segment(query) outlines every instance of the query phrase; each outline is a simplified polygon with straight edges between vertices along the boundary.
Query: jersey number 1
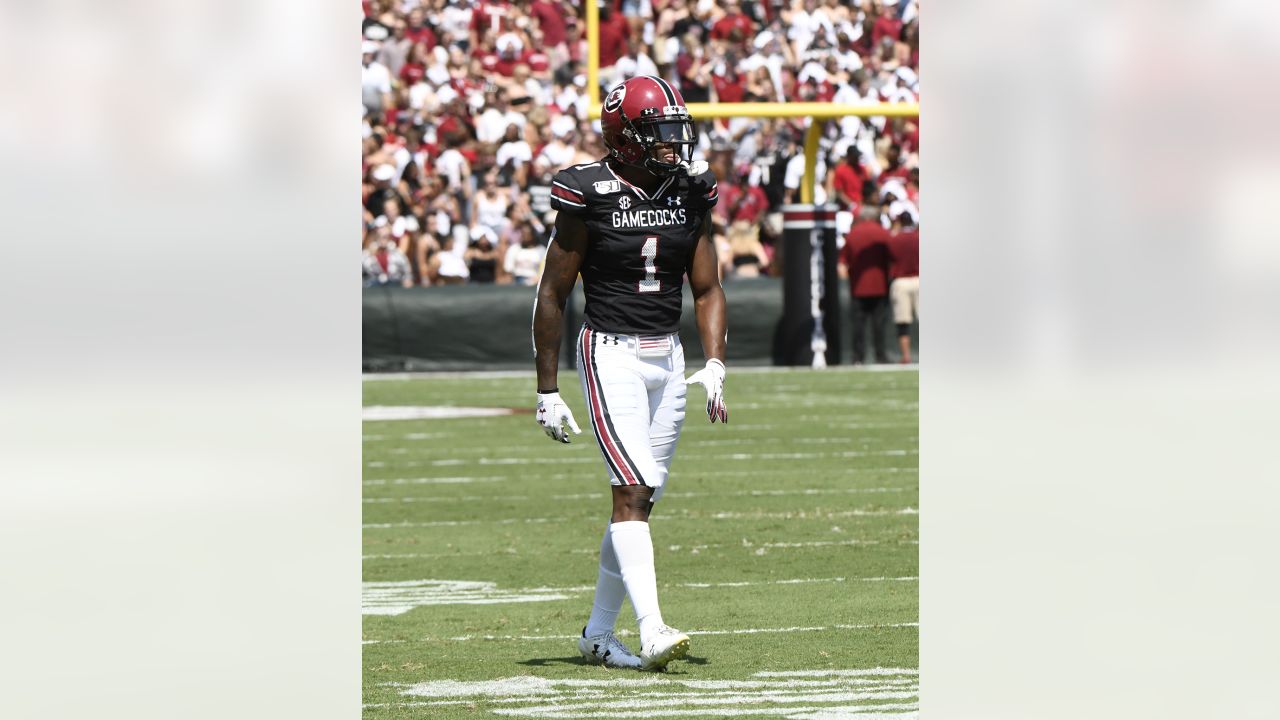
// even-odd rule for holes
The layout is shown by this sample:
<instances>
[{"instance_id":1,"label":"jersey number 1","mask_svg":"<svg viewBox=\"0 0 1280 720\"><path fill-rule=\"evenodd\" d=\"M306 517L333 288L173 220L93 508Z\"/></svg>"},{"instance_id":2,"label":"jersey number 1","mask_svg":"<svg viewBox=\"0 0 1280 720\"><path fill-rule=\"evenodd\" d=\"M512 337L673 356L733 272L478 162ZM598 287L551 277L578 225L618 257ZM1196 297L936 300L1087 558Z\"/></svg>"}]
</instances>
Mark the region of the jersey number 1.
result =
<instances>
[{"instance_id":1,"label":"jersey number 1","mask_svg":"<svg viewBox=\"0 0 1280 720\"><path fill-rule=\"evenodd\" d=\"M661 283L656 276L657 271L655 263L658 250L658 236L647 236L643 245L641 255L645 262L645 278L638 283L638 292L644 293L660 291Z\"/></svg>"}]
</instances>

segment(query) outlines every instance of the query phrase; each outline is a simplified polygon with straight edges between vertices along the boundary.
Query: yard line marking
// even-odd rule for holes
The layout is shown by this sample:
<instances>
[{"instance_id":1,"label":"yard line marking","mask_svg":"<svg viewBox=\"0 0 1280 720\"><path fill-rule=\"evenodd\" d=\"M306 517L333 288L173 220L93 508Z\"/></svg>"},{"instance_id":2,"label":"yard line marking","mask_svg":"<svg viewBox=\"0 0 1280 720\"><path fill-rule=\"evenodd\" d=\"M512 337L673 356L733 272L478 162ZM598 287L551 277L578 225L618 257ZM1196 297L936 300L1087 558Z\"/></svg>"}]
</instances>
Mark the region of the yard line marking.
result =
<instances>
[{"instance_id":1,"label":"yard line marking","mask_svg":"<svg viewBox=\"0 0 1280 720\"><path fill-rule=\"evenodd\" d=\"M896 509L835 511L831 512L756 512L752 513L732 512L720 512L704 515L688 512L663 517L662 521L691 521L753 519L829 520L838 518L918 515L918 510L911 507ZM495 524L502 525L522 523L570 523L579 522L581 518L569 517L543 518L517 518L474 520L448 520L417 522L379 523L364 523L362 529L374 529L444 527Z\"/></svg>"},{"instance_id":2,"label":"yard line marking","mask_svg":"<svg viewBox=\"0 0 1280 720\"><path fill-rule=\"evenodd\" d=\"M905 450L899 449L876 451L810 452L786 453L733 453L722 455L703 456L707 459L734 460L812 459L833 458L847 458L877 456L903 456L919 453L916 449Z\"/></svg>"},{"instance_id":3,"label":"yard line marking","mask_svg":"<svg viewBox=\"0 0 1280 720\"><path fill-rule=\"evenodd\" d=\"M454 476L452 477L429 477L409 478L375 479L364 480L362 484L368 486L391 485L432 484L463 484L504 481L513 479L508 476Z\"/></svg>"},{"instance_id":4,"label":"yard line marking","mask_svg":"<svg viewBox=\"0 0 1280 720\"><path fill-rule=\"evenodd\" d=\"M687 549L694 553L711 548L732 547L750 549L761 547L772 549L780 549L829 547L886 544L878 540L847 540L838 541L779 542L742 545L735 543L715 543L691 546L672 545L665 548L671 552L678 552ZM517 555L513 548L490 550L429 553L371 554L362 555L362 559L426 559L477 556L491 556L497 554ZM579 548L569 550L569 554L597 556L600 551L596 548ZM897 540L891 544L919 545L919 540Z\"/></svg>"},{"instance_id":5,"label":"yard line marking","mask_svg":"<svg viewBox=\"0 0 1280 720\"><path fill-rule=\"evenodd\" d=\"M421 606L457 604L491 604L521 602L536 602L566 599L570 597L548 588L534 588L518 590L500 590L493 582L436 580L417 580L392 582L367 582L362 584L362 615L399 615Z\"/></svg>"},{"instance_id":6,"label":"yard line marking","mask_svg":"<svg viewBox=\"0 0 1280 720\"><path fill-rule=\"evenodd\" d=\"M862 630L919 628L919 622L901 622L897 623L837 624L822 626L804 626L765 628L745 628L714 630L685 630L686 634L693 636L721 636L807 632L828 632L838 630ZM395 643L469 642L478 640L491 641L560 641L579 639L580 634L549 635L498 635L480 634L445 637L436 637L426 636L411 640L366 640L365 644ZM619 637L633 637L637 632L627 629L623 629L616 632Z\"/></svg>"},{"instance_id":7,"label":"yard line marking","mask_svg":"<svg viewBox=\"0 0 1280 720\"><path fill-rule=\"evenodd\" d=\"M824 583L863 582L902 582L919 581L918 576L903 576L899 577L876 577L846 578L842 577L824 578L802 578L782 580L724 582L718 583L684 583L675 585L676 587L695 588L740 587L767 585Z\"/></svg>"},{"instance_id":8,"label":"yard line marking","mask_svg":"<svg viewBox=\"0 0 1280 720\"><path fill-rule=\"evenodd\" d=\"M764 691L757 693L708 697L692 693L685 693L671 700L645 698L646 710L635 712L636 698L629 698L613 701L567 699L567 704L556 703L518 708L499 708L492 712L503 715L562 719L585 718L630 718L634 717L710 715L722 716L739 714L737 708L744 705L766 703L782 704L796 703L847 702L870 700L903 700L918 697L918 691L911 690L872 690L819 692L809 696L800 696ZM754 714L789 715L798 711L795 707L756 708ZM690 706L728 706L718 707L691 708ZM672 710L651 709L666 707ZM840 708L847 711L854 708Z\"/></svg>"},{"instance_id":9,"label":"yard line marking","mask_svg":"<svg viewBox=\"0 0 1280 720\"><path fill-rule=\"evenodd\" d=\"M585 456L581 457L536 457L514 458L449 458L430 461L398 461L391 464L397 467L449 466L463 465L469 463L483 465L553 464L557 465L570 464L596 463L600 462L599 458ZM365 467L378 468L385 467L389 464L384 461L368 461Z\"/></svg>"},{"instance_id":10,"label":"yard line marking","mask_svg":"<svg viewBox=\"0 0 1280 720\"><path fill-rule=\"evenodd\" d=\"M899 718L914 717L918 707L918 671L914 669L871 668L842 671L813 680L799 680L788 677L770 677L758 674L747 680L688 680L659 678L575 679L555 680L526 676L472 682L444 680L413 684L383 683L383 687L396 687L404 698L422 698L399 703L368 704L364 707L428 707L486 702L503 706L488 710L499 715L533 718L619 718L661 716L683 717L760 715L785 717L789 720L866 720L874 717ZM643 710L634 709L643 700Z\"/></svg>"},{"instance_id":11,"label":"yard line marking","mask_svg":"<svg viewBox=\"0 0 1280 720\"><path fill-rule=\"evenodd\" d=\"M362 421L390 421L432 419L447 419L502 416L515 414L515 410L511 408L454 406L364 406L362 410Z\"/></svg>"},{"instance_id":12,"label":"yard line marking","mask_svg":"<svg viewBox=\"0 0 1280 720\"><path fill-rule=\"evenodd\" d=\"M599 697L595 690L623 688L641 690L645 697L681 697L682 693L654 691L654 687L673 687L677 685L704 691L708 694L731 694L743 689L767 689L771 692L797 694L808 688L828 689L842 687L862 687L884 689L896 689L918 683L918 672L910 669L854 669L856 670L806 671L799 672L838 673L825 679L803 680L788 679L785 683L771 678L740 680L702 680L675 678L656 681L647 676L624 678L608 681L586 678L566 678L555 682L565 688L551 688L545 691L534 689L524 690L529 694L495 697L496 702L522 701L544 697L548 694L575 695L581 697ZM387 681L378 683L377 687L394 688L413 688L421 683ZM457 700L437 701L438 702L467 702ZM754 673L753 678L761 677L761 673Z\"/></svg>"},{"instance_id":13,"label":"yard line marking","mask_svg":"<svg viewBox=\"0 0 1280 720\"><path fill-rule=\"evenodd\" d=\"M399 382L415 380L482 379L535 379L534 370L484 370L482 371L428 371L373 373L362 373L362 382L379 382L392 381ZM811 373L825 375L871 373L919 373L919 364L893 364L849 365L834 366L815 371L810 368L766 365L754 366L734 366L735 375L744 374L785 374L789 373L804 374Z\"/></svg>"},{"instance_id":14,"label":"yard line marking","mask_svg":"<svg viewBox=\"0 0 1280 720\"><path fill-rule=\"evenodd\" d=\"M436 527L451 527L490 524L504 525L522 523L539 524L553 522L569 522L567 518L528 518L518 519L484 520L451 520L429 521L413 523L408 522L392 523L364 523L361 528L368 529L413 528Z\"/></svg>"},{"instance_id":15,"label":"yard line marking","mask_svg":"<svg viewBox=\"0 0 1280 720\"><path fill-rule=\"evenodd\" d=\"M918 675L918 669L898 668L869 668L865 669L828 669L793 671L762 671L753 674L757 677L795 677L850 676L895 675L903 674L910 675Z\"/></svg>"},{"instance_id":16,"label":"yard line marking","mask_svg":"<svg viewBox=\"0 0 1280 720\"><path fill-rule=\"evenodd\" d=\"M672 492L665 495L669 498L732 497L773 497L838 495L903 492L913 492L917 489L913 487L875 487L870 488L818 489L788 490L757 490L726 492ZM459 502L505 500L527 500L534 499L527 495L503 495L499 496L461 496L457 497L427 496L411 496L380 498L364 498L363 502L373 504L427 502ZM600 499L606 496L602 493L577 493L560 495L539 496L539 499L549 498L553 500L577 500Z\"/></svg>"},{"instance_id":17,"label":"yard line marking","mask_svg":"<svg viewBox=\"0 0 1280 720\"><path fill-rule=\"evenodd\" d=\"M736 453L702 456L708 460L745 461L772 460L821 459L825 458L838 459L879 456L894 457L917 455L919 450L892 449L880 451L854 451L802 453ZM468 458L446 458L428 461L397 461L391 464L397 467L444 466L464 465L469 463L482 465L571 464L600 463L599 457L584 455L580 457L534 457L490 458L486 457ZM379 468L388 466L387 461L368 461L366 467ZM864 472L887 470L879 468L863 468ZM912 470L916 468L908 467L900 469Z\"/></svg>"},{"instance_id":18,"label":"yard line marking","mask_svg":"<svg viewBox=\"0 0 1280 720\"><path fill-rule=\"evenodd\" d=\"M364 485L434 484L440 483L493 482L515 479L511 476L458 476L441 478L423 477L417 478L371 479L362 480ZM690 478L756 477L777 475L777 470L750 470L732 471L716 470L714 471L689 471L684 474ZM839 471L839 476L882 473L892 474L903 473L918 474L918 467L903 467L850 468ZM914 490L914 486L905 486ZM669 496L676 496L673 491ZM755 492L770 492L768 491L751 491ZM386 465L381 462L379 466Z\"/></svg>"},{"instance_id":19,"label":"yard line marking","mask_svg":"<svg viewBox=\"0 0 1280 720\"><path fill-rule=\"evenodd\" d=\"M728 717L750 715L785 715L787 720L913 720L918 719L919 703L911 702L887 702L874 705L802 707L774 707L768 708L735 706L719 708L690 708L686 711L624 712L620 714L599 715L594 713L587 715L530 715L536 717L555 717L559 719L580 717L585 720L613 717L698 716L702 715ZM397 702L366 702L361 707L368 708L391 707L433 707L457 705L472 705L472 701L454 700L439 701ZM537 699L530 697L501 698L493 702L527 702ZM503 715L525 715L519 710L493 710Z\"/></svg>"},{"instance_id":20,"label":"yard line marking","mask_svg":"<svg viewBox=\"0 0 1280 720\"><path fill-rule=\"evenodd\" d=\"M774 497L840 495L863 495L867 493L904 492L916 492L916 487L898 487L896 488L808 488L797 491L785 491L785 489L752 489L748 491L724 492L668 492L666 497ZM490 495L468 495L455 497L427 495L395 497L366 497L363 502L376 503L399 502L461 502L507 500L585 500L598 500L604 496L604 492L580 492L569 495L558 495L533 497L525 495L504 495L499 497Z\"/></svg>"}]
</instances>

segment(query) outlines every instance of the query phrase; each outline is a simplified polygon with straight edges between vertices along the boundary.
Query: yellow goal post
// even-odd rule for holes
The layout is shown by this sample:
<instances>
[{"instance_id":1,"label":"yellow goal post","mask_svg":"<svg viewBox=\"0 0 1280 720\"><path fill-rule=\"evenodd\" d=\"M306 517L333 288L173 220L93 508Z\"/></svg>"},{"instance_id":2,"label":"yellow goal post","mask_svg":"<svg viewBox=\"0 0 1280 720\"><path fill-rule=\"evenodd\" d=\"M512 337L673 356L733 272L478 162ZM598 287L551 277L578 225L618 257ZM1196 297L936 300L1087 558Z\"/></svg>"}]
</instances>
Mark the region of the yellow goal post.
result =
<instances>
[{"instance_id":1,"label":"yellow goal post","mask_svg":"<svg viewBox=\"0 0 1280 720\"><path fill-rule=\"evenodd\" d=\"M805 137L805 166L800 203L813 204L816 184L816 160L823 124L819 121L849 116L868 117L919 117L919 103L844 104L815 102L791 103L688 103L689 112L698 120L734 117L783 118L808 117L811 121ZM588 47L588 62L587 85L589 104L589 118L599 120L601 106L599 80L599 12L596 0L585 0Z\"/></svg>"}]
</instances>

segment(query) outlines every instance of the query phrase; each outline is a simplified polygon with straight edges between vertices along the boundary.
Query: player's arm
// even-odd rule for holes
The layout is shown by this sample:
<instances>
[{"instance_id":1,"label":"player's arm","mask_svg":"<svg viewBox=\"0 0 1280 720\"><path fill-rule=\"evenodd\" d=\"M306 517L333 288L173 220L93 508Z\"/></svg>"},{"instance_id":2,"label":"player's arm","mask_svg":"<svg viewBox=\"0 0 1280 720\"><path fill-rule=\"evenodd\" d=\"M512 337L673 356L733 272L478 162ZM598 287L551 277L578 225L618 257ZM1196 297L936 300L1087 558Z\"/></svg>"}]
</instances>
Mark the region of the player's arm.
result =
<instances>
[{"instance_id":1,"label":"player's arm","mask_svg":"<svg viewBox=\"0 0 1280 720\"><path fill-rule=\"evenodd\" d=\"M711 421L727 422L727 411L723 396L723 386L725 374L725 348L727 329L727 316L725 298L717 270L717 256L712 234L711 218L709 211L704 217L701 236L695 247L689 272L690 287L694 298L696 319L707 363L706 367L689 378L686 382L702 384L707 392L707 413Z\"/></svg>"},{"instance_id":2,"label":"player's arm","mask_svg":"<svg viewBox=\"0 0 1280 720\"><path fill-rule=\"evenodd\" d=\"M568 435L562 426L567 423L574 432L580 432L568 408L560 398L557 384L559 353L562 336L564 307L574 288L587 246L587 229L582 219L562 210L557 216L555 228L545 259L545 263L536 298L533 321L533 337L537 378L538 405L536 419L550 437L568 443Z\"/></svg>"}]
</instances>

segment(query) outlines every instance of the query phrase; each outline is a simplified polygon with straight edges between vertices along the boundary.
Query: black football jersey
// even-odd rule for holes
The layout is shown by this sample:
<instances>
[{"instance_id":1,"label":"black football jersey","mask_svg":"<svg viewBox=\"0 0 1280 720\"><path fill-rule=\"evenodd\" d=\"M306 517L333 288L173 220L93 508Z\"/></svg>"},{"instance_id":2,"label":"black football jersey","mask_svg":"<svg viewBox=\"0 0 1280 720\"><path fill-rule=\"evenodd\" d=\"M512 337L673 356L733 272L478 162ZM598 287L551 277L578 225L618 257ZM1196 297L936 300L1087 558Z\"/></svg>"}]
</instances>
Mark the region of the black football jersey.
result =
<instances>
[{"instance_id":1,"label":"black football jersey","mask_svg":"<svg viewBox=\"0 0 1280 720\"><path fill-rule=\"evenodd\" d=\"M709 171L693 178L683 175L668 178L651 194L627 182L603 161L569 167L557 173L553 180L551 202L554 209L581 217L587 227L588 245L581 269L586 299L585 318L587 325L597 331L624 334L662 334L678 332L684 276L689 271L704 216L718 199L715 175Z\"/></svg>"}]
</instances>

